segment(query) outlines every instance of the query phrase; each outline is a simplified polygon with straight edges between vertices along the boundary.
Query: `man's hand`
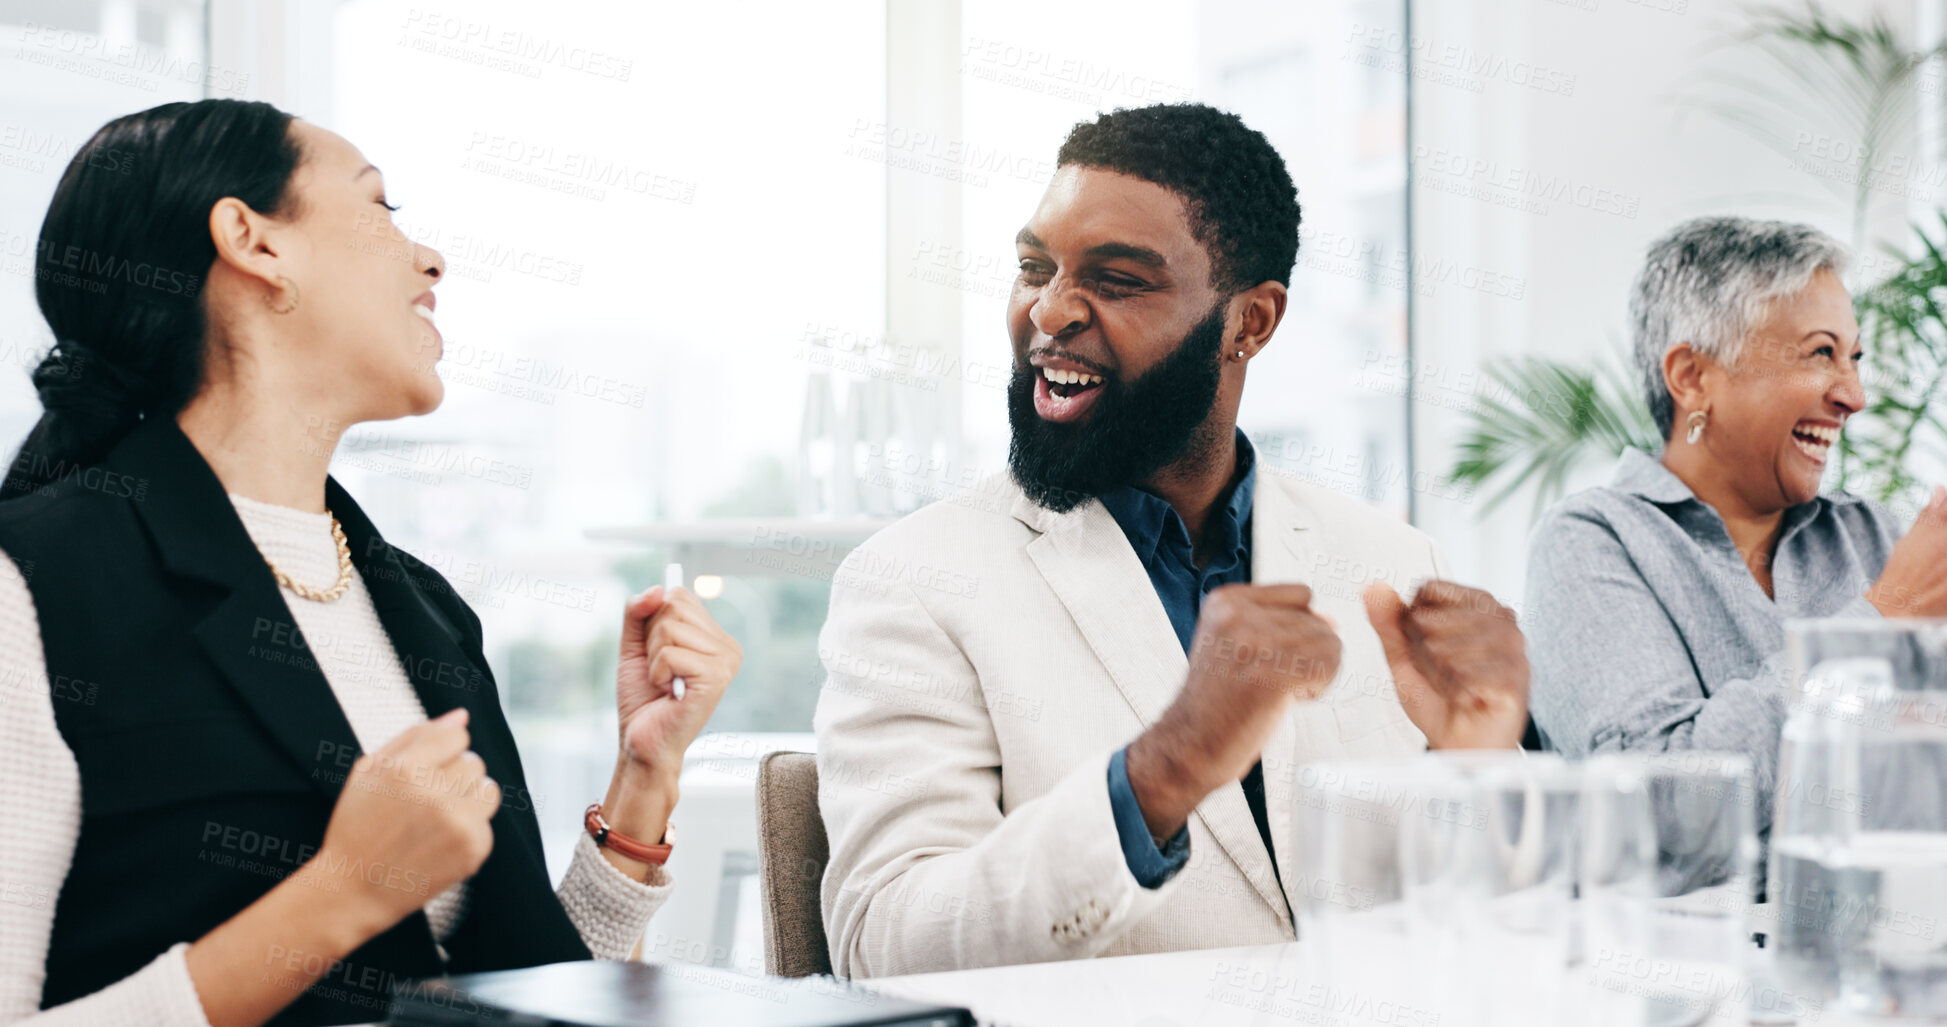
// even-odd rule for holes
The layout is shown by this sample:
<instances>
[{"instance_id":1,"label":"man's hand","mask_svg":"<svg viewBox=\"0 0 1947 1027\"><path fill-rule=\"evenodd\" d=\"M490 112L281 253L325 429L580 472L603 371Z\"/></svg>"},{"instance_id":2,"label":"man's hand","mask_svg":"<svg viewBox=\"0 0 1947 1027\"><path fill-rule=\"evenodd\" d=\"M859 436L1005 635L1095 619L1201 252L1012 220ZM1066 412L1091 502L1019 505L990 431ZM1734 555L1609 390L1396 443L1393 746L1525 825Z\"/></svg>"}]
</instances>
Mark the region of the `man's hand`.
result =
<instances>
[{"instance_id":1,"label":"man's hand","mask_svg":"<svg viewBox=\"0 0 1947 1027\"><path fill-rule=\"evenodd\" d=\"M1125 761L1131 787L1153 837L1167 839L1182 828L1194 807L1214 789L1242 778L1256 761L1289 701L1314 698L1330 683L1338 668L1342 644L1330 623L1310 610L1311 590L1305 585L1226 585L1212 591L1203 602L1191 648L1186 684L1161 718L1130 745Z\"/></svg>"},{"instance_id":2,"label":"man's hand","mask_svg":"<svg viewBox=\"0 0 1947 1027\"><path fill-rule=\"evenodd\" d=\"M1384 649L1403 708L1433 748L1518 748L1525 729L1530 670L1515 614L1484 591L1444 581L1429 581L1420 588L1409 608L1389 586L1375 581L1363 593L1368 613Z\"/></svg>"},{"instance_id":3,"label":"man's hand","mask_svg":"<svg viewBox=\"0 0 1947 1027\"><path fill-rule=\"evenodd\" d=\"M1947 615L1947 489L1938 485L1913 525L1894 547L1878 579L1864 596L1886 617L1934 617Z\"/></svg>"}]
</instances>

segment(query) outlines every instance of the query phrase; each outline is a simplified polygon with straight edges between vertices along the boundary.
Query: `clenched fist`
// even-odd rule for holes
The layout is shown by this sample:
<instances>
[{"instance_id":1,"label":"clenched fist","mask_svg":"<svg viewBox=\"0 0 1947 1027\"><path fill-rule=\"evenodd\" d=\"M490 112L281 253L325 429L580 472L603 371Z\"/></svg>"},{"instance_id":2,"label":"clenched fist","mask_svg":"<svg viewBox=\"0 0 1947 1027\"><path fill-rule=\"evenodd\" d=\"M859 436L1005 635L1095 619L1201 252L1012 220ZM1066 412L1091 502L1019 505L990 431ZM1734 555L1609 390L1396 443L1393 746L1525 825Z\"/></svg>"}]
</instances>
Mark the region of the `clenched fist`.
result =
<instances>
[{"instance_id":1,"label":"clenched fist","mask_svg":"<svg viewBox=\"0 0 1947 1027\"><path fill-rule=\"evenodd\" d=\"M1433 748L1518 748L1526 725L1529 671L1524 642L1513 612L1484 591L1444 581L1429 581L1418 590L1410 607L1388 586L1377 582L1367 587L1364 597L1370 619L1382 644L1403 709Z\"/></svg>"},{"instance_id":2,"label":"clenched fist","mask_svg":"<svg viewBox=\"0 0 1947 1027\"><path fill-rule=\"evenodd\" d=\"M300 879L348 896L365 910L372 934L385 930L452 885L475 874L494 845L490 822L501 801L500 787L486 776L484 761L469 749L468 712L461 708L404 731L379 751L362 756L349 773L318 852L298 873Z\"/></svg>"},{"instance_id":3,"label":"clenched fist","mask_svg":"<svg viewBox=\"0 0 1947 1027\"><path fill-rule=\"evenodd\" d=\"M670 776L680 772L686 749L700 732L742 664L742 648L716 621L699 597L687 589L664 590L659 585L632 599L625 610L617 677L617 703L622 757L646 769ZM686 695L681 701L674 699L673 680L680 675L686 682Z\"/></svg>"},{"instance_id":4,"label":"clenched fist","mask_svg":"<svg viewBox=\"0 0 1947 1027\"><path fill-rule=\"evenodd\" d=\"M1259 759L1262 749L1290 701L1315 698L1337 673L1342 646L1331 622L1310 610L1312 590L1304 585L1240 585L1219 586L1204 599L1190 651L1186 684L1161 719L1130 745L1125 762L1131 785L1153 837L1168 838L1181 828L1196 805L1214 789L1242 778Z\"/></svg>"}]
</instances>

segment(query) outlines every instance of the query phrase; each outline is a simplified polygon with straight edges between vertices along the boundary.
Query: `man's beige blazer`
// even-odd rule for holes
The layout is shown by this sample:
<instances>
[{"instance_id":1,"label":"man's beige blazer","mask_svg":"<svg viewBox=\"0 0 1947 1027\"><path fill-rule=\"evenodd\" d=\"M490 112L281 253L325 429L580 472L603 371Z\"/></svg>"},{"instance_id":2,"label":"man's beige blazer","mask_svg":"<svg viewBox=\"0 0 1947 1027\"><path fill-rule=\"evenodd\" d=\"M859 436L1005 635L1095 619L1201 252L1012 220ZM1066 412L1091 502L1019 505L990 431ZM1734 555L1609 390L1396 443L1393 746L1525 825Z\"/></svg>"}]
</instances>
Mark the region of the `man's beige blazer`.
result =
<instances>
[{"instance_id":1,"label":"man's beige blazer","mask_svg":"<svg viewBox=\"0 0 1947 1027\"><path fill-rule=\"evenodd\" d=\"M1263 752L1269 821L1278 861L1276 877L1240 785L1229 784L1208 796L1191 817L1189 864L1162 888L1144 889L1126 867L1106 784L1109 758L1159 718L1184 683L1188 660L1146 572L1114 518L1098 500L1059 515L1033 504L1004 475L903 518L856 549L838 570L819 649L827 676L816 712L820 804L831 847L822 887L823 912L835 974L864 977L1087 957L1279 942L1295 938L1290 902L1305 888L1330 888L1291 860L1295 769L1320 759L1397 756L1422 751L1425 739L1406 717L1360 595L1375 578L1405 592L1444 569L1432 540L1397 519L1259 463L1252 521L1252 582L1309 584L1345 641L1340 673L1320 700L1294 705Z\"/></svg>"}]
</instances>

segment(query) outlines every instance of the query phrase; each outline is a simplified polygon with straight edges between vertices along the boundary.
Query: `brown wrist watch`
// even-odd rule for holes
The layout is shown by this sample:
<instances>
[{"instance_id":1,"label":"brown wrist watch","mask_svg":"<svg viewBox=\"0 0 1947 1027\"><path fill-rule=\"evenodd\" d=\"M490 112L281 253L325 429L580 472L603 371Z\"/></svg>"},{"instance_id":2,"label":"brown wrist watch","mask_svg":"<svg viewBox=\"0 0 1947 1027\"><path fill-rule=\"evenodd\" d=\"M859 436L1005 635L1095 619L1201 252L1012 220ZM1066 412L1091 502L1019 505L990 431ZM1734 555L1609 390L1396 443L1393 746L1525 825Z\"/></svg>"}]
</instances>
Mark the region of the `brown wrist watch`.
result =
<instances>
[{"instance_id":1,"label":"brown wrist watch","mask_svg":"<svg viewBox=\"0 0 1947 1027\"><path fill-rule=\"evenodd\" d=\"M659 866L665 864L673 849L675 831L673 823L667 822L661 843L651 844L614 832L602 815L600 802L587 807L584 819L586 829L598 847L607 847L630 859Z\"/></svg>"}]
</instances>

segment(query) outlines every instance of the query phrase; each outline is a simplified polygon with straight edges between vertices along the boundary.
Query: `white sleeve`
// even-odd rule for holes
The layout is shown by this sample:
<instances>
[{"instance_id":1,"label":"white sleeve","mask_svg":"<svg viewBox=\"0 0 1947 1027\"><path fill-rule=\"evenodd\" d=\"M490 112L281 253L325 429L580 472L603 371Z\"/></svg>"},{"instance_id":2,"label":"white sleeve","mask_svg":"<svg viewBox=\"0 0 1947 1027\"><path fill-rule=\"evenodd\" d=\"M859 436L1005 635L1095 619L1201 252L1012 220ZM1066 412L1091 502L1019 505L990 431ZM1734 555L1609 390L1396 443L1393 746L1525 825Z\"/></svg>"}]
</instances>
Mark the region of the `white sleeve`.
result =
<instances>
[{"instance_id":1,"label":"white sleeve","mask_svg":"<svg viewBox=\"0 0 1947 1027\"><path fill-rule=\"evenodd\" d=\"M644 937L649 920L673 891L673 878L661 867L653 867L648 882L634 880L603 858L588 833L579 834L573 858L557 894L572 923L595 958L620 961L628 959L636 944Z\"/></svg>"},{"instance_id":2,"label":"white sleeve","mask_svg":"<svg viewBox=\"0 0 1947 1027\"><path fill-rule=\"evenodd\" d=\"M187 942L168 949L141 970L97 992L39 1013L56 902L70 867L81 821L79 766L58 730L35 609L25 582L13 561L0 554L0 822L9 826L0 839L0 1024L42 1027L209 1027L184 959Z\"/></svg>"},{"instance_id":3,"label":"white sleeve","mask_svg":"<svg viewBox=\"0 0 1947 1027\"><path fill-rule=\"evenodd\" d=\"M186 965L185 955L190 943L184 942L172 946L142 969L101 990L17 1022L18 1027L209 1027Z\"/></svg>"}]
</instances>

